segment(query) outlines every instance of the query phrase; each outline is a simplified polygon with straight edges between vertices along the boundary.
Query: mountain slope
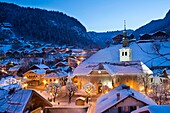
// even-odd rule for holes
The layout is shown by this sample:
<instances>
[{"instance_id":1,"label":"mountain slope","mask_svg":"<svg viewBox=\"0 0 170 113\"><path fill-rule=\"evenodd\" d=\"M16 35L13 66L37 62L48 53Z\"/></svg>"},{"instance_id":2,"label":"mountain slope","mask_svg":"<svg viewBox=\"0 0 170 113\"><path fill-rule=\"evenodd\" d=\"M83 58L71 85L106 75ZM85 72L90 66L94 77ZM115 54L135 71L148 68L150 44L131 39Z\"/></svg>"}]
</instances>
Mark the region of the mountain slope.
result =
<instances>
[{"instance_id":1,"label":"mountain slope","mask_svg":"<svg viewBox=\"0 0 170 113\"><path fill-rule=\"evenodd\" d=\"M85 46L95 45L92 40L91 40L87 34L86 29L79 21L72 17L67 16L67 15L60 12L50 11L38 9L21 7L13 4L3 3L0 2L0 23L3 22L9 22L13 25L13 29L17 36L18 37L24 37L24 39L29 40L33 40L43 42L53 42L53 43L61 45L66 44L71 45L75 45L80 47Z\"/></svg>"},{"instance_id":2,"label":"mountain slope","mask_svg":"<svg viewBox=\"0 0 170 113\"><path fill-rule=\"evenodd\" d=\"M137 37L139 36L139 34L149 33L153 33L160 30L161 31L165 31L170 37L170 10L169 10L165 17L162 19L157 20L153 20L149 23L137 29L133 32L134 36Z\"/></svg>"}]
</instances>

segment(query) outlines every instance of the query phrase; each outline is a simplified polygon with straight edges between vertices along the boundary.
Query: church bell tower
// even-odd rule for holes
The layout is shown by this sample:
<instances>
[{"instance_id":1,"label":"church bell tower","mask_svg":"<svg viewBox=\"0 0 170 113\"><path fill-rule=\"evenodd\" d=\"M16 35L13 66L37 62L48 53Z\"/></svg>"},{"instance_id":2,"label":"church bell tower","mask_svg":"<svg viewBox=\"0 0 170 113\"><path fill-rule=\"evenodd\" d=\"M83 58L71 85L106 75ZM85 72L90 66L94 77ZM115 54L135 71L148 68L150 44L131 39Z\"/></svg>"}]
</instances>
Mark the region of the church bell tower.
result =
<instances>
[{"instance_id":1,"label":"church bell tower","mask_svg":"<svg viewBox=\"0 0 170 113\"><path fill-rule=\"evenodd\" d=\"M123 48L119 49L120 53L120 61L132 61L132 51L129 46L128 37L127 39L126 25L126 21L124 21L124 28L122 42L122 47Z\"/></svg>"}]
</instances>

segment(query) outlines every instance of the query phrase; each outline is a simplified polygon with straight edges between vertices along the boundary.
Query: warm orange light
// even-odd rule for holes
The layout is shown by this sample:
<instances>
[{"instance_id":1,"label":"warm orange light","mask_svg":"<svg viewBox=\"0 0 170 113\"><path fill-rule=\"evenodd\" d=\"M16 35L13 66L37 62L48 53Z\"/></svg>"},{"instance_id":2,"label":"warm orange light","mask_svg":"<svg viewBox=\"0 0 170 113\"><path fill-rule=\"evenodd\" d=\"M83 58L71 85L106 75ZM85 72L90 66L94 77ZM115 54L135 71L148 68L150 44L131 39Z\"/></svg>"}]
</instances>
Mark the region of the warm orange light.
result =
<instances>
[{"instance_id":1,"label":"warm orange light","mask_svg":"<svg viewBox=\"0 0 170 113\"><path fill-rule=\"evenodd\" d=\"M56 80L55 83L58 83L58 80Z\"/></svg>"},{"instance_id":2,"label":"warm orange light","mask_svg":"<svg viewBox=\"0 0 170 113\"><path fill-rule=\"evenodd\" d=\"M109 92L107 91L104 93L107 94Z\"/></svg>"},{"instance_id":3,"label":"warm orange light","mask_svg":"<svg viewBox=\"0 0 170 113\"><path fill-rule=\"evenodd\" d=\"M80 63L80 61L77 61L78 66Z\"/></svg>"},{"instance_id":4,"label":"warm orange light","mask_svg":"<svg viewBox=\"0 0 170 113\"><path fill-rule=\"evenodd\" d=\"M102 71L98 70L98 74L101 74L101 72Z\"/></svg>"},{"instance_id":5,"label":"warm orange light","mask_svg":"<svg viewBox=\"0 0 170 113\"><path fill-rule=\"evenodd\" d=\"M27 76L25 76L24 79L27 79Z\"/></svg>"},{"instance_id":6,"label":"warm orange light","mask_svg":"<svg viewBox=\"0 0 170 113\"><path fill-rule=\"evenodd\" d=\"M139 90L142 91L145 89L142 87L141 86Z\"/></svg>"},{"instance_id":7,"label":"warm orange light","mask_svg":"<svg viewBox=\"0 0 170 113\"><path fill-rule=\"evenodd\" d=\"M4 69L0 70L4 73L6 73L8 72L4 70Z\"/></svg>"},{"instance_id":8,"label":"warm orange light","mask_svg":"<svg viewBox=\"0 0 170 113\"><path fill-rule=\"evenodd\" d=\"M22 86L25 88L27 88L28 84L26 83Z\"/></svg>"},{"instance_id":9,"label":"warm orange light","mask_svg":"<svg viewBox=\"0 0 170 113\"><path fill-rule=\"evenodd\" d=\"M42 81L44 82L42 83L47 84L47 81L45 80Z\"/></svg>"}]
</instances>

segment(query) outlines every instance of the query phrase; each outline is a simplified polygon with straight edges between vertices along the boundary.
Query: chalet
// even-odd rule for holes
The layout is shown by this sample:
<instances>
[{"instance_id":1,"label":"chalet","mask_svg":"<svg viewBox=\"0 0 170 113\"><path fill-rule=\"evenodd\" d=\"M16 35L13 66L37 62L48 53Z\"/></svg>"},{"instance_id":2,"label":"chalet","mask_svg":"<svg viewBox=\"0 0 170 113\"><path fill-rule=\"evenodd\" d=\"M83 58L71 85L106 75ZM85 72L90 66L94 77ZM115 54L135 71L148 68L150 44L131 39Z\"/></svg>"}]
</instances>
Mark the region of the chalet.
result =
<instances>
[{"instance_id":1,"label":"chalet","mask_svg":"<svg viewBox=\"0 0 170 113\"><path fill-rule=\"evenodd\" d=\"M38 113L42 111L45 107L50 107L53 105L44 98L36 92L33 90L20 90L14 91L10 93L6 90L2 90L1 88L0 93L0 98L1 96L0 103L0 111L4 113L6 112L10 113L8 112L23 113L29 112L30 113L35 113L36 110L36 113Z\"/></svg>"},{"instance_id":2,"label":"chalet","mask_svg":"<svg viewBox=\"0 0 170 113\"><path fill-rule=\"evenodd\" d=\"M12 29L12 25L11 24L7 22L4 22L0 24L0 28L1 26L0 31L3 32L4 32L4 33L12 36L13 34Z\"/></svg>"},{"instance_id":3,"label":"chalet","mask_svg":"<svg viewBox=\"0 0 170 113\"><path fill-rule=\"evenodd\" d=\"M16 58L18 58L19 60L20 56L20 52L16 51L13 52L13 57Z\"/></svg>"},{"instance_id":4,"label":"chalet","mask_svg":"<svg viewBox=\"0 0 170 113\"><path fill-rule=\"evenodd\" d=\"M154 40L167 41L167 36L166 32L162 31L159 31L155 32L152 36L152 37Z\"/></svg>"},{"instance_id":5,"label":"chalet","mask_svg":"<svg viewBox=\"0 0 170 113\"><path fill-rule=\"evenodd\" d=\"M6 53L6 57L9 58L13 58L13 50L8 50Z\"/></svg>"},{"instance_id":6,"label":"chalet","mask_svg":"<svg viewBox=\"0 0 170 113\"><path fill-rule=\"evenodd\" d=\"M116 44L120 44L124 36L121 34L119 34L114 37L112 39L115 45Z\"/></svg>"},{"instance_id":7,"label":"chalet","mask_svg":"<svg viewBox=\"0 0 170 113\"><path fill-rule=\"evenodd\" d=\"M82 62L76 59L77 58L73 58L69 57L68 60L69 66L73 67L74 68L78 67L76 66L78 65Z\"/></svg>"},{"instance_id":8,"label":"chalet","mask_svg":"<svg viewBox=\"0 0 170 113\"><path fill-rule=\"evenodd\" d=\"M151 39L151 35L149 34L141 34L139 36L141 41L142 40L150 40Z\"/></svg>"},{"instance_id":9,"label":"chalet","mask_svg":"<svg viewBox=\"0 0 170 113\"><path fill-rule=\"evenodd\" d=\"M19 72L20 67L21 66L17 65L13 67L11 67L9 68L8 73L12 75L17 75L18 70Z\"/></svg>"},{"instance_id":10,"label":"chalet","mask_svg":"<svg viewBox=\"0 0 170 113\"><path fill-rule=\"evenodd\" d=\"M150 105L148 106L142 107L136 110L131 112L132 113L169 113L170 109L170 106L168 105Z\"/></svg>"},{"instance_id":11,"label":"chalet","mask_svg":"<svg viewBox=\"0 0 170 113\"><path fill-rule=\"evenodd\" d=\"M43 81L44 85L52 83L60 83L61 85L65 85L67 76L67 73L65 72L59 72L55 73L53 72L48 74L45 76L41 78L45 79Z\"/></svg>"},{"instance_id":12,"label":"chalet","mask_svg":"<svg viewBox=\"0 0 170 113\"><path fill-rule=\"evenodd\" d=\"M12 28L12 25L11 24L7 22L4 22L0 24L2 26L0 27L7 28Z\"/></svg>"},{"instance_id":13,"label":"chalet","mask_svg":"<svg viewBox=\"0 0 170 113\"><path fill-rule=\"evenodd\" d=\"M51 61L53 61L61 56L60 55L55 49L53 49L47 52L48 59Z\"/></svg>"},{"instance_id":14,"label":"chalet","mask_svg":"<svg viewBox=\"0 0 170 113\"><path fill-rule=\"evenodd\" d=\"M135 110L144 106L151 105L157 105L152 99L137 91L131 88L130 87L123 84L117 87L105 94L98 98L96 104L95 113L129 113L134 110Z\"/></svg>"},{"instance_id":15,"label":"chalet","mask_svg":"<svg viewBox=\"0 0 170 113\"><path fill-rule=\"evenodd\" d=\"M167 37L168 39L166 32L162 31L158 31L154 33L152 33L140 34L139 36L140 40L150 40L159 41L157 40L162 41L167 41Z\"/></svg>"},{"instance_id":16,"label":"chalet","mask_svg":"<svg viewBox=\"0 0 170 113\"><path fill-rule=\"evenodd\" d=\"M43 79L42 76L43 78L46 74L46 70L44 69L33 69L35 70L30 70L23 74L23 76L27 78L28 80L28 85L36 85L34 86L39 85L42 83L43 83Z\"/></svg>"}]
</instances>

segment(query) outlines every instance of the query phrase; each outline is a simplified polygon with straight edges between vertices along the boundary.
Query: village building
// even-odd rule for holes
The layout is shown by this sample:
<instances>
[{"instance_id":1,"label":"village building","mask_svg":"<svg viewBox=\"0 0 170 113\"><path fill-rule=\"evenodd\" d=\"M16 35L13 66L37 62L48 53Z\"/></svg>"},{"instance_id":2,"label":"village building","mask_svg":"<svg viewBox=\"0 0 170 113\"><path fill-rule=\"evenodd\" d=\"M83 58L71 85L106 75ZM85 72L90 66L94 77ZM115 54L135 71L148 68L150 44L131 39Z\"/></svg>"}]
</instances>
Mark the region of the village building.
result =
<instances>
[{"instance_id":1,"label":"village building","mask_svg":"<svg viewBox=\"0 0 170 113\"><path fill-rule=\"evenodd\" d=\"M1 96L0 103L0 112L4 112L2 113L9 112L7 113L11 112L26 113L26 112L33 113L40 113L44 108L48 106L48 107L52 107L52 104L49 102L44 98L36 92L33 90L16 90L16 91L11 89L10 91L5 90L1 89L0 92L0 98Z\"/></svg>"},{"instance_id":2,"label":"village building","mask_svg":"<svg viewBox=\"0 0 170 113\"><path fill-rule=\"evenodd\" d=\"M44 69L33 69L35 70L30 70L23 74L24 77L28 79L28 85L33 86L31 85L35 86L39 85L43 83L43 79L42 76L43 78L46 74L46 70Z\"/></svg>"},{"instance_id":3,"label":"village building","mask_svg":"<svg viewBox=\"0 0 170 113\"><path fill-rule=\"evenodd\" d=\"M45 76L41 78L45 79L43 81L44 85L46 85L52 83L60 83L62 86L66 84L67 77L67 73L65 72L59 72L55 73L53 72L48 74Z\"/></svg>"},{"instance_id":4,"label":"village building","mask_svg":"<svg viewBox=\"0 0 170 113\"><path fill-rule=\"evenodd\" d=\"M132 60L132 54L133 54L132 50L129 46L128 40L126 37L126 30L124 33L124 37L122 41L122 45L121 49L120 47L115 49L111 48L107 48L107 50L101 50L95 54L90 57L90 58L83 62L77 67L75 69L73 73L74 77L73 79L74 83L76 83L81 90L82 86L88 82L90 82L94 84L97 90L97 93L102 93L102 87L105 86L109 87L111 89L118 86L122 84L125 84L139 91L143 86L141 84L139 88L139 81L140 77L145 76L147 76L154 73L144 64L144 63L138 60ZM114 60L118 57L119 61Z\"/></svg>"},{"instance_id":5,"label":"village building","mask_svg":"<svg viewBox=\"0 0 170 113\"><path fill-rule=\"evenodd\" d=\"M168 40L167 33L163 31L158 31L154 33L152 33L140 34L139 36L140 40L148 40L161 41L167 41Z\"/></svg>"},{"instance_id":6,"label":"village building","mask_svg":"<svg viewBox=\"0 0 170 113\"><path fill-rule=\"evenodd\" d=\"M12 75L15 75L16 76L18 72L19 71L21 66L19 65L15 65L17 66L11 67L9 68L8 73Z\"/></svg>"},{"instance_id":7,"label":"village building","mask_svg":"<svg viewBox=\"0 0 170 113\"><path fill-rule=\"evenodd\" d=\"M137 91L131 88L130 87L123 84L115 88L107 93L103 95L98 98L96 104L95 113L129 113L144 106L151 105L157 105L152 99Z\"/></svg>"}]
</instances>

